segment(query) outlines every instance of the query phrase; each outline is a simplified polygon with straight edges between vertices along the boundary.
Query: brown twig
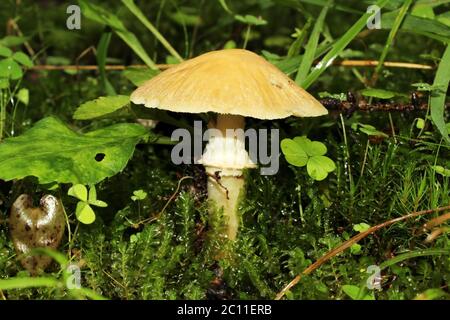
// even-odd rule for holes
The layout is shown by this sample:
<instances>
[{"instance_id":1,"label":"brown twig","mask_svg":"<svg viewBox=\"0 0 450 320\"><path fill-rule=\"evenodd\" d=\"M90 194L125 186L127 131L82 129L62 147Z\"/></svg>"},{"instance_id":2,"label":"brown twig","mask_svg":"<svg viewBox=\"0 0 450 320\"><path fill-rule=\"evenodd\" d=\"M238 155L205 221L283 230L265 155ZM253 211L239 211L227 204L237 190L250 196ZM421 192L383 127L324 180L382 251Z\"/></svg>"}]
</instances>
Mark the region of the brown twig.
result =
<instances>
[{"instance_id":1,"label":"brown twig","mask_svg":"<svg viewBox=\"0 0 450 320\"><path fill-rule=\"evenodd\" d=\"M326 262L337 255L350 247L354 244L371 234L383 228L391 225L395 223L419 216L443 211L450 210L450 205L433 209L419 211L408 214L385 222L370 228L366 231L362 232L341 244L324 255L298 275L276 295L275 300L279 300L293 287L300 281L303 276L308 275L314 271Z\"/></svg>"},{"instance_id":2,"label":"brown twig","mask_svg":"<svg viewBox=\"0 0 450 320\"><path fill-rule=\"evenodd\" d=\"M73 65L36 65L30 68L32 70L46 70L50 71L61 70L98 70L98 65L85 65L81 66ZM364 60L344 60L342 61L336 61L332 64L336 66L353 67L375 67L378 65L378 61ZM398 62L385 62L383 66L388 67L404 68L430 70L434 67L427 65L410 63ZM123 65L106 65L105 68L107 70L122 70L126 69L130 67L137 68L148 68L148 66L140 64L127 66ZM168 64L157 64L157 66L160 70L164 70L169 68L174 65Z\"/></svg>"},{"instance_id":3,"label":"brown twig","mask_svg":"<svg viewBox=\"0 0 450 320\"><path fill-rule=\"evenodd\" d=\"M356 111L370 112L375 111L386 111L384 112L397 111L402 112L406 111L425 110L429 107L427 103L421 103L416 101L412 101L409 103L393 103L389 101L383 102L377 102L369 104L366 100L360 100L356 102L352 101L342 101L337 99L331 98L325 98L319 100L326 108L331 110L335 110L348 113L350 115ZM447 103L445 107L450 108L450 103Z\"/></svg>"}]
</instances>

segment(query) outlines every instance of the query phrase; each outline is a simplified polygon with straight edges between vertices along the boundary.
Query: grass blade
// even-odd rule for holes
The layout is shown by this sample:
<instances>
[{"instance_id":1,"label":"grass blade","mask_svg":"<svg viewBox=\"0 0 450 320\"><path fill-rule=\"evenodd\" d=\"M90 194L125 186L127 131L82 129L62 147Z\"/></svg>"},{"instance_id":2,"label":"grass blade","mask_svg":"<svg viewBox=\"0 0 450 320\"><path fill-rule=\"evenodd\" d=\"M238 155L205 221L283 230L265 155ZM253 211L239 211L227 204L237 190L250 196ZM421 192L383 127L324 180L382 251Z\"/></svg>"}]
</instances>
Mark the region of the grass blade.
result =
<instances>
[{"instance_id":1,"label":"grass blade","mask_svg":"<svg viewBox=\"0 0 450 320\"><path fill-rule=\"evenodd\" d=\"M298 84L302 83L305 79L313 64L315 55L318 45L319 40L323 27L324 21L330 6L333 2L333 0L329 0L326 6L323 7L313 29L307 44L305 53L297 73L295 80Z\"/></svg>"},{"instance_id":2,"label":"grass blade","mask_svg":"<svg viewBox=\"0 0 450 320\"><path fill-rule=\"evenodd\" d=\"M446 49L444 53L440 63L435 77L433 86L439 89L432 91L431 96L430 102L431 108L431 116L434 123L443 137L448 144L450 141L444 117L446 94L449 85L450 79L450 43Z\"/></svg>"},{"instance_id":3,"label":"grass blade","mask_svg":"<svg viewBox=\"0 0 450 320\"><path fill-rule=\"evenodd\" d=\"M116 16L108 11L99 6L93 4L85 0L79 0L79 4L83 13L83 15L87 18L107 26L111 27L116 33L144 62L149 67L154 70L158 70L158 68L151 58L148 55L140 42L133 33L129 32L125 27L121 20Z\"/></svg>"},{"instance_id":4,"label":"grass blade","mask_svg":"<svg viewBox=\"0 0 450 320\"><path fill-rule=\"evenodd\" d=\"M104 92L108 95L116 95L116 92L114 88L107 78L106 74L105 65L106 65L107 53L109 46L112 34L111 32L105 32L102 36L97 47L97 51L96 58L99 69L100 84Z\"/></svg>"},{"instance_id":5,"label":"grass blade","mask_svg":"<svg viewBox=\"0 0 450 320\"><path fill-rule=\"evenodd\" d=\"M395 20L383 50L379 60L379 63L374 72L372 80L374 86L378 76L378 75L382 68L390 48L402 23L408 10L412 3L412 0L406 0L400 10Z\"/></svg>"},{"instance_id":6,"label":"grass blade","mask_svg":"<svg viewBox=\"0 0 450 320\"><path fill-rule=\"evenodd\" d=\"M3 280L0 280L0 290L19 289L23 288L42 287L55 287L59 285L59 281L57 279L50 277L36 277L38 278L30 277L16 278L12 278Z\"/></svg>"},{"instance_id":7,"label":"grass blade","mask_svg":"<svg viewBox=\"0 0 450 320\"><path fill-rule=\"evenodd\" d=\"M368 19L373 13L365 13L340 39L336 41L336 42L328 53L302 83L301 86L306 89L307 88L318 79L319 76L331 65L334 60L347 46L359 33L366 25ZM388 2L388 0L379 0L376 4L378 7L383 8Z\"/></svg>"},{"instance_id":8,"label":"grass blade","mask_svg":"<svg viewBox=\"0 0 450 320\"><path fill-rule=\"evenodd\" d=\"M138 18L141 22L161 43L168 51L174 57L182 63L183 59L178 53L151 22L147 19L143 13L135 4L133 0L122 0L122 3Z\"/></svg>"}]
</instances>

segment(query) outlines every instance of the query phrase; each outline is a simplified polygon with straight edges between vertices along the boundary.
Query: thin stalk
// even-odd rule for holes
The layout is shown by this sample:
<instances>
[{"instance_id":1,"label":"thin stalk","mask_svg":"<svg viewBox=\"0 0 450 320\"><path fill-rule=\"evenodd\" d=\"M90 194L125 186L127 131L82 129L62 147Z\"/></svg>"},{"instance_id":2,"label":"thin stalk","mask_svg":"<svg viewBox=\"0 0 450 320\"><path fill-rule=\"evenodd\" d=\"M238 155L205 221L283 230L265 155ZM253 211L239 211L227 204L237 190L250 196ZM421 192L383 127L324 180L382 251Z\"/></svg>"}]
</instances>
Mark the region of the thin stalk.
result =
<instances>
[{"instance_id":1,"label":"thin stalk","mask_svg":"<svg viewBox=\"0 0 450 320\"><path fill-rule=\"evenodd\" d=\"M248 42L251 30L251 25L248 25L246 31L245 39L244 40L243 49L246 49Z\"/></svg>"},{"instance_id":2,"label":"thin stalk","mask_svg":"<svg viewBox=\"0 0 450 320\"><path fill-rule=\"evenodd\" d=\"M0 142L1 142L3 138L3 134L6 122L6 105L4 97L4 91L2 90L0 90Z\"/></svg>"}]
</instances>

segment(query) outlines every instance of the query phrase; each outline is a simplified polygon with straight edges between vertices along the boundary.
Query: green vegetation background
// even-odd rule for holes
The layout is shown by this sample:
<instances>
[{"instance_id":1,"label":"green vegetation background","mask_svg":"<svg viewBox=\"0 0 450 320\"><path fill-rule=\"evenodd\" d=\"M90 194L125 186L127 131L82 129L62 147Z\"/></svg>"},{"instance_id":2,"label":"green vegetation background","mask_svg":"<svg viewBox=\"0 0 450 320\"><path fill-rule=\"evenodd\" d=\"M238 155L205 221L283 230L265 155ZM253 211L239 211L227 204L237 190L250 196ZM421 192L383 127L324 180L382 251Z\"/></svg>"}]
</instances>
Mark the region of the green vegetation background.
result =
<instances>
[{"instance_id":1,"label":"green vegetation background","mask_svg":"<svg viewBox=\"0 0 450 320\"><path fill-rule=\"evenodd\" d=\"M247 126L280 128L282 139L304 135L327 144L329 157L335 160L338 169L322 182L311 181L304 168L291 167L281 155L280 172L274 176L260 176L258 170L248 171L247 194L241 205L242 224L233 259L215 262L214 255L225 242L208 232L214 222L208 220L204 186L204 174L193 166L176 166L170 163L170 146L140 144L123 172L97 185L98 198L108 202L109 207L96 210L98 220L91 226L78 224L72 213L77 202L65 196L66 185L59 192L72 219L73 238L64 240L59 250L65 254L70 250L73 261L82 268L82 285L108 298L119 299L204 299L209 298L270 299L307 266L356 233L354 226L363 223L374 225L410 212L449 204L449 178L436 173L431 167L436 164L449 168L448 147L428 119L423 130L416 128L416 118L425 118L425 111L394 113L356 112L349 119L336 112L319 119L291 119L269 122L250 120ZM403 253L424 252L424 256L405 260L382 270L382 290L367 293L370 299L412 299L425 292L425 297L449 298L450 259L448 254L426 256L427 249L439 249L450 253L450 239L445 233L431 243L425 243L426 234L420 232L422 226L432 215L383 229L325 264L305 278L286 295L290 299L350 299L352 286L364 287L368 276L367 266L380 264ZM87 48L97 45L105 27L83 17L81 30L66 30L67 4L60 1L7 1L0 3L0 37L6 36L4 26L13 17L37 54L36 64L96 64L93 52L80 56ZM218 0L153 0L136 2L163 35L184 58L227 46L243 47L247 26L225 11ZM97 72L29 71L21 84L30 90L30 104L17 111L16 134L21 133L45 116L55 115L75 129L86 131L130 119L122 116L90 122L73 121L72 114L78 105L106 93ZM251 27L247 48L279 62L285 61L296 29L312 31L325 1L267 0L228 0L227 5L235 14L260 16L267 21L266 25ZM0 181L0 278L27 275L16 259L7 226L8 209L19 194L30 191L38 197L47 191L30 179L8 183ZM420 32L419 27L417 31L401 29L389 49L387 60L427 64L436 67L445 48L443 42ZM339 94L366 89L375 69L331 66L308 90L317 97L320 92ZM365 11L371 1L335 1L326 18L319 43L325 45L341 37ZM413 83L433 83L436 70L381 69L376 87L399 93L395 100L408 102ZM170 63L174 60L120 1L93 1L115 14L136 34L150 56L159 63ZM390 29L371 31L365 30L354 39L338 59L380 60ZM69 297L62 288L10 289L2 293L7 299L64 299ZM120 38L113 34L107 63L123 65L142 63ZM108 79L119 94L129 94L135 87L118 71L108 71ZM354 123L370 124L390 136L383 139L370 139L363 131L351 129ZM188 175L194 177L180 182L180 191L159 217L148 223L137 225L143 219L157 216L177 189L180 178ZM149 194L144 201L131 201L132 192L141 189ZM169 135L174 126L159 123L154 132ZM449 12L448 0L433 9L435 16ZM390 1L385 10L392 11L402 6L404 1ZM174 115L189 123L197 117L189 115ZM59 270L56 265L47 271L58 277ZM218 276L222 279L221 285L212 284ZM424 91L422 99L426 102L428 94ZM303 53L306 42L297 50ZM391 122L397 134L393 138Z\"/></svg>"}]
</instances>

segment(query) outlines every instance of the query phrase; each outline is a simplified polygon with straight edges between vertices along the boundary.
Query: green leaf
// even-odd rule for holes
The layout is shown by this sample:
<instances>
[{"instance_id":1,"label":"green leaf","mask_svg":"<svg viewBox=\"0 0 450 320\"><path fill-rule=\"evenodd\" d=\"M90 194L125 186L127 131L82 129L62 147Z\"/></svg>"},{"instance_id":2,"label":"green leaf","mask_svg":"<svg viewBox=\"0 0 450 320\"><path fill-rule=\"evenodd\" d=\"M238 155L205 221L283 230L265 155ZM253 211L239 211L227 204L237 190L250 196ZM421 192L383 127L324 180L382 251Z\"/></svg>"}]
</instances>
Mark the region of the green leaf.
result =
<instances>
[{"instance_id":1,"label":"green leaf","mask_svg":"<svg viewBox=\"0 0 450 320\"><path fill-rule=\"evenodd\" d=\"M444 24L438 21L406 14L403 22L401 26L401 30L411 32L417 34L423 35L433 39L434 39L449 43L450 39L450 28ZM382 29L386 29L391 30L395 23L399 14L398 10L390 12L382 14L381 20L382 22Z\"/></svg>"},{"instance_id":2,"label":"green leaf","mask_svg":"<svg viewBox=\"0 0 450 320\"><path fill-rule=\"evenodd\" d=\"M96 201L97 199L97 193L95 185L92 185L89 190L89 193L88 198L90 202L92 201ZM86 198L85 202L87 200Z\"/></svg>"},{"instance_id":3,"label":"green leaf","mask_svg":"<svg viewBox=\"0 0 450 320\"><path fill-rule=\"evenodd\" d=\"M25 53L21 52L17 52L13 54L12 58L24 66L30 68L34 65L32 61Z\"/></svg>"},{"instance_id":4,"label":"green leaf","mask_svg":"<svg viewBox=\"0 0 450 320\"><path fill-rule=\"evenodd\" d=\"M328 175L328 174L336 169L336 166L333 160L325 156L313 156L308 160L307 165L307 171L310 177L314 179L314 180L321 181L325 179Z\"/></svg>"},{"instance_id":5,"label":"green leaf","mask_svg":"<svg viewBox=\"0 0 450 320\"><path fill-rule=\"evenodd\" d=\"M1 60L0 63L0 78L9 78L13 80L15 80L20 79L23 75L23 73L21 67L11 58L6 58L8 59Z\"/></svg>"},{"instance_id":6,"label":"green leaf","mask_svg":"<svg viewBox=\"0 0 450 320\"><path fill-rule=\"evenodd\" d=\"M8 48L3 46L0 46L0 56L6 57L10 57L12 55L12 51Z\"/></svg>"},{"instance_id":7,"label":"green leaf","mask_svg":"<svg viewBox=\"0 0 450 320\"><path fill-rule=\"evenodd\" d=\"M107 26L111 27L116 33L151 69L157 70L158 68L156 65L146 52L139 40L138 40L134 34L128 31L118 17L108 11L97 5L93 4L86 0L79 0L79 4L81 8L81 11L85 17L92 20Z\"/></svg>"},{"instance_id":8,"label":"green leaf","mask_svg":"<svg viewBox=\"0 0 450 320\"><path fill-rule=\"evenodd\" d=\"M134 201L139 201L143 200L147 197L147 193L141 189L133 192L133 196L131 196L131 199Z\"/></svg>"},{"instance_id":9,"label":"green leaf","mask_svg":"<svg viewBox=\"0 0 450 320\"><path fill-rule=\"evenodd\" d=\"M88 203L81 201L77 203L76 212L76 216L79 221L84 224L90 224L94 222L95 220L95 214L94 212Z\"/></svg>"},{"instance_id":10,"label":"green leaf","mask_svg":"<svg viewBox=\"0 0 450 320\"><path fill-rule=\"evenodd\" d=\"M347 46L361 31L362 29L366 27L367 19L373 14L369 13L365 13L350 29L335 42L331 49L319 63L302 83L301 86L306 89L317 80L322 73L329 67L336 58ZM389 0L379 0L375 3L378 7L383 8L387 4Z\"/></svg>"},{"instance_id":11,"label":"green leaf","mask_svg":"<svg viewBox=\"0 0 450 320\"><path fill-rule=\"evenodd\" d=\"M91 205L99 207L106 207L109 205L105 202L100 200L90 200L87 202Z\"/></svg>"},{"instance_id":12,"label":"green leaf","mask_svg":"<svg viewBox=\"0 0 450 320\"><path fill-rule=\"evenodd\" d=\"M350 250L351 254L356 255L358 255L362 253L362 246L360 244L356 243L354 243L350 248Z\"/></svg>"},{"instance_id":13,"label":"green leaf","mask_svg":"<svg viewBox=\"0 0 450 320\"><path fill-rule=\"evenodd\" d=\"M301 84L306 78L313 64L315 57L316 51L318 46L320 35L322 31L324 22L329 8L333 0L329 0L326 6L323 7L318 18L317 19L305 49L305 53L304 55L296 76L295 81L297 84Z\"/></svg>"},{"instance_id":14,"label":"green leaf","mask_svg":"<svg viewBox=\"0 0 450 320\"><path fill-rule=\"evenodd\" d=\"M107 54L112 34L111 32L104 32L101 37L99 43L97 47L96 56L97 63L99 67L99 71L100 83L102 87L104 92L108 95L113 96L117 94L114 88L107 78L106 73L105 65L106 65Z\"/></svg>"},{"instance_id":15,"label":"green leaf","mask_svg":"<svg viewBox=\"0 0 450 320\"><path fill-rule=\"evenodd\" d=\"M361 94L368 97L372 97L382 99L390 99L396 96L396 93L382 89L380 89L369 88L361 91Z\"/></svg>"},{"instance_id":16,"label":"green leaf","mask_svg":"<svg viewBox=\"0 0 450 320\"><path fill-rule=\"evenodd\" d=\"M144 84L144 83L152 78L160 72L157 70L148 69L136 68L128 68L122 72L123 76L127 78L130 81L136 86L140 86Z\"/></svg>"},{"instance_id":17,"label":"green leaf","mask_svg":"<svg viewBox=\"0 0 450 320\"><path fill-rule=\"evenodd\" d=\"M433 165L432 168L436 173L441 174L441 175L446 177L450 177L450 170L443 167L444 166L437 165Z\"/></svg>"},{"instance_id":18,"label":"green leaf","mask_svg":"<svg viewBox=\"0 0 450 320\"><path fill-rule=\"evenodd\" d=\"M136 124L118 124L83 134L73 132L60 121L52 117L48 117L36 123L34 127L30 129L20 136L6 139L0 145L0 179L8 181L14 179L21 179L28 176L36 176L41 184L53 182L90 185L95 184L122 171L133 153L135 145L149 134L145 128Z\"/></svg>"},{"instance_id":19,"label":"green leaf","mask_svg":"<svg viewBox=\"0 0 450 320\"><path fill-rule=\"evenodd\" d=\"M0 290L20 289L24 288L45 287L57 287L60 283L58 280L52 277L15 277L7 279L0 279Z\"/></svg>"},{"instance_id":20,"label":"green leaf","mask_svg":"<svg viewBox=\"0 0 450 320\"><path fill-rule=\"evenodd\" d=\"M114 112L124 107L130 103L129 96L121 95L115 96L100 97L94 100L89 101L84 103L78 107L74 114L73 118L77 120L86 120L100 117Z\"/></svg>"},{"instance_id":21,"label":"green leaf","mask_svg":"<svg viewBox=\"0 0 450 320\"><path fill-rule=\"evenodd\" d=\"M0 78L0 89L5 89L9 87L9 82L8 78Z\"/></svg>"},{"instance_id":22,"label":"green leaf","mask_svg":"<svg viewBox=\"0 0 450 320\"><path fill-rule=\"evenodd\" d=\"M440 63L435 77L433 85L436 86L442 87L442 90L434 90L431 95L430 101L431 111L431 117L434 123L443 137L447 143L450 143L449 133L446 126L444 114L445 108L446 92L447 92L450 80L450 44L448 44Z\"/></svg>"},{"instance_id":23,"label":"green leaf","mask_svg":"<svg viewBox=\"0 0 450 320\"><path fill-rule=\"evenodd\" d=\"M29 90L25 88L21 88L16 95L17 99L22 103L26 105L30 104L29 103Z\"/></svg>"},{"instance_id":24,"label":"green leaf","mask_svg":"<svg viewBox=\"0 0 450 320\"><path fill-rule=\"evenodd\" d=\"M342 289L351 299L356 300L357 300L359 295L360 289L358 286L350 285L343 285Z\"/></svg>"},{"instance_id":25,"label":"green leaf","mask_svg":"<svg viewBox=\"0 0 450 320\"><path fill-rule=\"evenodd\" d=\"M253 25L257 26L262 25L266 25L267 23L268 22L260 17L258 17L251 15L244 15L246 16L239 15L235 15L234 18L239 21L249 25Z\"/></svg>"},{"instance_id":26,"label":"green leaf","mask_svg":"<svg viewBox=\"0 0 450 320\"><path fill-rule=\"evenodd\" d=\"M327 152L327 147L322 142L316 141L309 141L304 144L304 151L310 156L321 156L326 154Z\"/></svg>"},{"instance_id":27,"label":"green leaf","mask_svg":"<svg viewBox=\"0 0 450 320\"><path fill-rule=\"evenodd\" d=\"M178 53L151 22L147 18L146 16L134 2L133 0L122 0L122 2L140 21L144 25L159 41L168 51L172 56L176 57L179 62L183 61L183 59ZM151 68L154 69L156 68Z\"/></svg>"},{"instance_id":28,"label":"green leaf","mask_svg":"<svg viewBox=\"0 0 450 320\"><path fill-rule=\"evenodd\" d=\"M373 126L371 125L358 123L357 125L355 122L355 126L352 126L352 127L355 131L358 127L359 125L359 131L360 131L368 135L369 136L373 136L390 137L386 134L378 130Z\"/></svg>"},{"instance_id":29,"label":"green leaf","mask_svg":"<svg viewBox=\"0 0 450 320\"><path fill-rule=\"evenodd\" d=\"M425 120L421 118L418 118L416 124L416 128L419 129L423 129L425 126Z\"/></svg>"},{"instance_id":30,"label":"green leaf","mask_svg":"<svg viewBox=\"0 0 450 320\"><path fill-rule=\"evenodd\" d=\"M353 230L357 231L358 232L363 232L367 231L370 227L371 226L366 223L358 223L360 224L356 224L353 226Z\"/></svg>"},{"instance_id":31,"label":"green leaf","mask_svg":"<svg viewBox=\"0 0 450 320\"><path fill-rule=\"evenodd\" d=\"M28 37L18 36L7 36L1 39L0 40L0 45L8 47L13 47L18 46L24 43L29 39Z\"/></svg>"},{"instance_id":32,"label":"green leaf","mask_svg":"<svg viewBox=\"0 0 450 320\"><path fill-rule=\"evenodd\" d=\"M74 184L68 191L68 195L71 196L72 196L82 201L87 201L88 199L88 193L87 189L84 185L80 184Z\"/></svg>"},{"instance_id":33,"label":"green leaf","mask_svg":"<svg viewBox=\"0 0 450 320\"><path fill-rule=\"evenodd\" d=\"M301 167L306 165L308 161L308 156L306 153L297 142L291 139L283 139L281 142L281 147L282 151L286 158L287 162L295 166Z\"/></svg>"}]
</instances>

